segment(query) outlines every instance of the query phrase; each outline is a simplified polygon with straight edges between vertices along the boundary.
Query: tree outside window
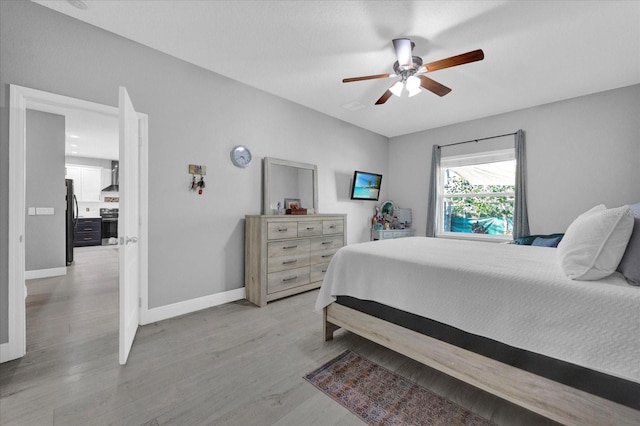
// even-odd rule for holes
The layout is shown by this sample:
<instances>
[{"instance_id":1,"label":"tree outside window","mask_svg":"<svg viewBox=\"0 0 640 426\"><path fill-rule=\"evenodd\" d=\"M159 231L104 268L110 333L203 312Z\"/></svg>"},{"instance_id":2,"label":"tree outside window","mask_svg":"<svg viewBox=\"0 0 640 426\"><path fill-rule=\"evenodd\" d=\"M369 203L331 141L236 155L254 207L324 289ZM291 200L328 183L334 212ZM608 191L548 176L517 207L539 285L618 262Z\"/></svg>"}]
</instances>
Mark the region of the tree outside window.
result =
<instances>
[{"instance_id":1,"label":"tree outside window","mask_svg":"<svg viewBox=\"0 0 640 426\"><path fill-rule=\"evenodd\" d=\"M440 233L475 234L483 234L491 236L512 236L515 201L515 160L481 162L482 158L475 155L469 159L457 158L448 165L446 159L443 160L441 187Z\"/></svg>"}]
</instances>

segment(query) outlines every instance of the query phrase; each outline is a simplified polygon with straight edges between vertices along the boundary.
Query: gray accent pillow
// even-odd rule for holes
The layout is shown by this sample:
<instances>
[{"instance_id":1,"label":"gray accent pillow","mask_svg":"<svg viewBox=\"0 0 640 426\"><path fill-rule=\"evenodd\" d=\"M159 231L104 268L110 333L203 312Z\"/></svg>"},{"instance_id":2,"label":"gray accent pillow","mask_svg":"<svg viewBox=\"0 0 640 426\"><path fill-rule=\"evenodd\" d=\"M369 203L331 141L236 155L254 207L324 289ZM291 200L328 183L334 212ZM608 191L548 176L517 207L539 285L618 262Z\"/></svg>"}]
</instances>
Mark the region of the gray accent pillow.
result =
<instances>
[{"instance_id":1,"label":"gray accent pillow","mask_svg":"<svg viewBox=\"0 0 640 426\"><path fill-rule=\"evenodd\" d=\"M623 275L629 284L636 286L640 286L640 218L635 216L633 230L624 254L616 270Z\"/></svg>"}]
</instances>

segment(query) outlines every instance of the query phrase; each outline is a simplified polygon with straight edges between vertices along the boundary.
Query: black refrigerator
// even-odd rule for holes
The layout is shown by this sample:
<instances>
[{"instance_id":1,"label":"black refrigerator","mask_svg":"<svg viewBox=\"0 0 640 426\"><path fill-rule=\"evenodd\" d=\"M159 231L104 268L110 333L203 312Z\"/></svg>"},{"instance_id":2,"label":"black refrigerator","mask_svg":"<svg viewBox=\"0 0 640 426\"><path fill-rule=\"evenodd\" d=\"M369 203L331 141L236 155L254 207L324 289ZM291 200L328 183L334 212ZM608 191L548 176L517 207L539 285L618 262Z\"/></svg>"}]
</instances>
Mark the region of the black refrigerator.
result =
<instances>
[{"instance_id":1,"label":"black refrigerator","mask_svg":"<svg viewBox=\"0 0 640 426\"><path fill-rule=\"evenodd\" d=\"M74 259L74 231L78 215L78 205L76 197L74 193L73 179L65 179L66 193L66 223L65 227L66 233L66 265L70 266Z\"/></svg>"}]
</instances>

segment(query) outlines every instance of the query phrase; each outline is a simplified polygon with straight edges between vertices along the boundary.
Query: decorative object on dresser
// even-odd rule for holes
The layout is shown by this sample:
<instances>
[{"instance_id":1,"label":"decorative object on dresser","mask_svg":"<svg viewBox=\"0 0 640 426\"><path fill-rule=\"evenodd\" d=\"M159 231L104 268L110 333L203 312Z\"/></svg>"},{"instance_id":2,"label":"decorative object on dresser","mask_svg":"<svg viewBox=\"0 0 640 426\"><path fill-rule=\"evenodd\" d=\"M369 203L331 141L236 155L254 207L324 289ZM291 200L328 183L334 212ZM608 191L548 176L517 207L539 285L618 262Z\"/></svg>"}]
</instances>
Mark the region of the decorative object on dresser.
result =
<instances>
[{"instance_id":1,"label":"decorative object on dresser","mask_svg":"<svg viewBox=\"0 0 640 426\"><path fill-rule=\"evenodd\" d=\"M81 246L88 246L101 245L101 218L77 218L76 224L74 230L74 246L78 247Z\"/></svg>"},{"instance_id":2,"label":"decorative object on dresser","mask_svg":"<svg viewBox=\"0 0 640 426\"><path fill-rule=\"evenodd\" d=\"M294 198L285 198L284 201L286 214L299 215L307 215L307 209L302 207L300 199Z\"/></svg>"},{"instance_id":3,"label":"decorative object on dresser","mask_svg":"<svg viewBox=\"0 0 640 426\"><path fill-rule=\"evenodd\" d=\"M376 207L372 221L371 240L380 240L396 238L410 237L415 235L415 229L411 229L412 223L412 208L400 208L396 206L394 202L389 200L382 203L380 207Z\"/></svg>"},{"instance_id":4,"label":"decorative object on dresser","mask_svg":"<svg viewBox=\"0 0 640 426\"><path fill-rule=\"evenodd\" d=\"M251 302L262 307L271 301L320 287L329 263L334 253L342 246L346 245L346 215L342 214L296 215L247 215L245 222L245 278L246 298Z\"/></svg>"}]
</instances>

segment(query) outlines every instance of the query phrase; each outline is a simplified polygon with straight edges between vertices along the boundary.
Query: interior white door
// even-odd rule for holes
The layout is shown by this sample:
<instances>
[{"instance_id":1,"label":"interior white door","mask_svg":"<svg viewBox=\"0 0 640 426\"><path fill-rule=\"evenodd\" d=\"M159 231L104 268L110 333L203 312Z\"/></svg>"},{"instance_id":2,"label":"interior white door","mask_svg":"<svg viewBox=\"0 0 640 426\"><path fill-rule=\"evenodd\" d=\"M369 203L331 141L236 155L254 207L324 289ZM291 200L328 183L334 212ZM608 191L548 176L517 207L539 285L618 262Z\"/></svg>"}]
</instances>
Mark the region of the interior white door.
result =
<instances>
[{"instance_id":1,"label":"interior white door","mask_svg":"<svg viewBox=\"0 0 640 426\"><path fill-rule=\"evenodd\" d=\"M129 355L139 323L139 301L140 257L138 240L140 227L139 154L139 132L138 117L125 87L119 87L119 173L120 177L119 188L119 208L118 225L119 247L119 292L120 296L119 307L120 314L119 321L119 364L125 364Z\"/></svg>"}]
</instances>

